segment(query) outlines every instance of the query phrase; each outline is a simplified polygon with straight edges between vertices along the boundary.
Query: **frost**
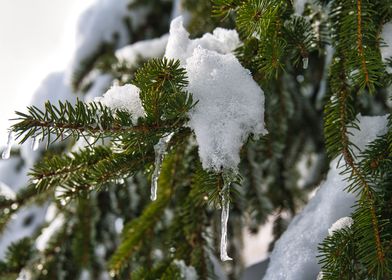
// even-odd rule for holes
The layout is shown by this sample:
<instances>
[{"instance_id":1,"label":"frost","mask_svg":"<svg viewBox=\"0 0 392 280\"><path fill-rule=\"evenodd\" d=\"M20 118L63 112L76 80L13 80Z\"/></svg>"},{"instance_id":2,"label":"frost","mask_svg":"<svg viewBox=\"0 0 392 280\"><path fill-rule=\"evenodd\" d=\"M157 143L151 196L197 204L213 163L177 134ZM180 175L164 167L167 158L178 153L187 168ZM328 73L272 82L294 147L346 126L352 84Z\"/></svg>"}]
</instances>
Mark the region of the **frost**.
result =
<instances>
[{"instance_id":1,"label":"frost","mask_svg":"<svg viewBox=\"0 0 392 280\"><path fill-rule=\"evenodd\" d=\"M188 266L187 266L183 260L174 260L173 263L179 268L181 275L181 279L188 280L197 280L198 278L197 272L196 271L194 267Z\"/></svg>"},{"instance_id":2,"label":"frost","mask_svg":"<svg viewBox=\"0 0 392 280\"><path fill-rule=\"evenodd\" d=\"M264 126L264 93L253 79L249 71L243 68L235 56L231 53L240 43L237 32L220 28L215 29L213 34L207 33L202 38L190 40L188 32L182 26L182 17L176 17L171 24L169 37L165 55L168 58L179 59L187 71L189 82L187 90L192 93L194 100L199 102L189 113L189 126L194 130L199 148L199 154L204 169L213 169L219 171L223 168L230 169L236 169L240 160L239 153L240 149L250 134L261 135L266 133Z\"/></svg>"},{"instance_id":3,"label":"frost","mask_svg":"<svg viewBox=\"0 0 392 280\"><path fill-rule=\"evenodd\" d=\"M188 91L192 93L194 100L198 100L197 104L189 113L190 118L189 125L194 131L199 148L199 154L204 168L218 171L222 169L236 169L240 161L239 151L250 134L260 135L267 133L264 124L264 94L247 70L242 67L234 55L230 54L225 55L198 47L187 61L186 69L189 77Z\"/></svg>"},{"instance_id":4,"label":"frost","mask_svg":"<svg viewBox=\"0 0 392 280\"><path fill-rule=\"evenodd\" d=\"M222 192L223 192L221 199L222 206L221 219L221 231L220 252L220 259L223 261L227 261L232 260L232 258L228 256L227 249L227 226L229 217L230 205L230 200L225 197L224 193L229 191L230 185L230 184L225 183L225 187L224 185Z\"/></svg>"},{"instance_id":5,"label":"frost","mask_svg":"<svg viewBox=\"0 0 392 280\"><path fill-rule=\"evenodd\" d=\"M229 53L236 49L240 44L238 33L234 30L229 30L221 28L216 28L213 32L213 34L209 33L204 34L203 37L195 39L189 39L189 34L183 26L183 19L180 15L172 21L170 27L170 33L165 54L166 57L172 59L179 59L182 65L185 65L186 59L192 56L193 52L198 46L210 50L223 54Z\"/></svg>"},{"instance_id":6,"label":"frost","mask_svg":"<svg viewBox=\"0 0 392 280\"><path fill-rule=\"evenodd\" d=\"M153 202L157 199L157 195L158 181L161 170L162 163L165 155L168 144L170 141L174 133L171 133L161 138L158 143L154 146L155 155L155 159L154 170L152 175L151 184L151 195L150 197Z\"/></svg>"},{"instance_id":7,"label":"frost","mask_svg":"<svg viewBox=\"0 0 392 280\"><path fill-rule=\"evenodd\" d=\"M338 157L331 162L326 181L321 184L319 189L316 194L309 202L301 213L294 218L286 231L277 242L271 256L270 264L263 280L314 280L317 276L320 270L320 266L317 262L318 246L328 234L328 230L335 221L342 217L349 215L356 200L355 195L346 192L345 190L348 185L345 175L341 175L341 169L337 169ZM350 141L359 147L359 149L364 150L366 145L377 137L387 133L387 116L371 117L364 117L359 115L358 117L360 130L353 129L348 132L353 134L350 137Z\"/></svg>"},{"instance_id":8,"label":"frost","mask_svg":"<svg viewBox=\"0 0 392 280\"><path fill-rule=\"evenodd\" d=\"M342 229L349 228L351 227L353 223L353 219L350 217L344 217L342 218L341 218L334 223L332 225L328 230L328 233L331 237L334 233L334 232Z\"/></svg>"},{"instance_id":9,"label":"frost","mask_svg":"<svg viewBox=\"0 0 392 280\"><path fill-rule=\"evenodd\" d=\"M95 102L99 102L113 110L120 110L129 112L131 114L132 122L136 126L138 119L145 116L145 112L139 97L140 92L139 88L131 84L127 84L123 86L112 86L102 97L98 97L94 99Z\"/></svg>"},{"instance_id":10,"label":"frost","mask_svg":"<svg viewBox=\"0 0 392 280\"><path fill-rule=\"evenodd\" d=\"M12 147L12 146L14 143L14 135L13 131L10 131L8 135L7 145L2 154L2 159L9 159Z\"/></svg>"},{"instance_id":11,"label":"frost","mask_svg":"<svg viewBox=\"0 0 392 280\"><path fill-rule=\"evenodd\" d=\"M132 66L137 63L138 59L142 59L147 60L145 59L153 58L162 57L165 51L169 35L165 34L159 38L148 40L140 41L135 43L131 45L126 46L116 51L115 55L120 62L124 62Z\"/></svg>"}]
</instances>

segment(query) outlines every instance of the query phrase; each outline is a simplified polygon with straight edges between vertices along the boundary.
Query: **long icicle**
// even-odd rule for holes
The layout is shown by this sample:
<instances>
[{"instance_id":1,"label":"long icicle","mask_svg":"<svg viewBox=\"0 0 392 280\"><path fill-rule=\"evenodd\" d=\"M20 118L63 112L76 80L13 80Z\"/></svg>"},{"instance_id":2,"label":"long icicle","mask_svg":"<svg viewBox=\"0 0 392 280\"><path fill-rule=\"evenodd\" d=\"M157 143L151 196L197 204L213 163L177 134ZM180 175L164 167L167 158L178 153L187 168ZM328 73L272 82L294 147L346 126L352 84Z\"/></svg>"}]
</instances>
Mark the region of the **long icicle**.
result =
<instances>
[{"instance_id":1,"label":"long icicle","mask_svg":"<svg viewBox=\"0 0 392 280\"><path fill-rule=\"evenodd\" d=\"M161 170L161 166L165 155L168 144L170 141L174 133L173 132L161 138L155 146L154 144L155 158L155 163L154 170L152 175L151 184L151 195L150 197L153 202L157 199L157 195L158 181Z\"/></svg>"},{"instance_id":2,"label":"long icicle","mask_svg":"<svg viewBox=\"0 0 392 280\"><path fill-rule=\"evenodd\" d=\"M10 131L8 135L8 138L7 145L2 154L2 159L8 159L10 156L12 146L14 142L14 136L13 131Z\"/></svg>"},{"instance_id":3,"label":"long icicle","mask_svg":"<svg viewBox=\"0 0 392 280\"><path fill-rule=\"evenodd\" d=\"M220 257L222 261L227 261L232 260L232 258L228 256L227 249L227 226L229 217L230 205L230 201L228 198L230 190L230 186L231 182L224 178L224 185L221 194L222 211L221 214L221 231L220 252Z\"/></svg>"}]
</instances>

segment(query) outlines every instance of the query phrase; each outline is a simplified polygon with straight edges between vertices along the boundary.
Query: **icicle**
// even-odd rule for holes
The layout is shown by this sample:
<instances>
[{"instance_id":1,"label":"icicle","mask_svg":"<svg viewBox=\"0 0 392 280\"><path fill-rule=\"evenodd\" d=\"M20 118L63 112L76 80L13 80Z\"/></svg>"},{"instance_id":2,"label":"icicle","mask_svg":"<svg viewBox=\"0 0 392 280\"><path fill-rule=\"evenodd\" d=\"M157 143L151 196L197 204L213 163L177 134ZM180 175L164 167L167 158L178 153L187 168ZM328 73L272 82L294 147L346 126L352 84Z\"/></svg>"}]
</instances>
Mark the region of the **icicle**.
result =
<instances>
[{"instance_id":1,"label":"icicle","mask_svg":"<svg viewBox=\"0 0 392 280\"><path fill-rule=\"evenodd\" d=\"M2 159L8 159L10 156L11 149L14 142L14 136L13 131L10 131L8 135L8 138L7 145L2 154Z\"/></svg>"},{"instance_id":2,"label":"icicle","mask_svg":"<svg viewBox=\"0 0 392 280\"><path fill-rule=\"evenodd\" d=\"M42 139L40 134L36 136L34 136L32 144L32 146L31 146L33 151L35 151L39 148L39 144L41 140Z\"/></svg>"},{"instance_id":3,"label":"icicle","mask_svg":"<svg viewBox=\"0 0 392 280\"><path fill-rule=\"evenodd\" d=\"M231 183L226 180L224 180L224 186L222 190L221 197L222 208L221 217L221 231L220 252L220 257L222 261L228 261L233 259L227 255L227 227L229 216L230 206L230 202L228 198L227 200L227 195L229 194L230 184Z\"/></svg>"},{"instance_id":4,"label":"icicle","mask_svg":"<svg viewBox=\"0 0 392 280\"><path fill-rule=\"evenodd\" d=\"M303 57L302 60L303 65L303 69L307 69L308 68L309 58L307 57Z\"/></svg>"},{"instance_id":5,"label":"icicle","mask_svg":"<svg viewBox=\"0 0 392 280\"><path fill-rule=\"evenodd\" d=\"M156 145L154 145L155 157L155 164L151 182L151 200L154 201L157 199L157 195L158 179L161 171L161 167L167 147L167 146L171 139L174 133L171 133L167 135L163 137L162 137Z\"/></svg>"},{"instance_id":6,"label":"icicle","mask_svg":"<svg viewBox=\"0 0 392 280\"><path fill-rule=\"evenodd\" d=\"M95 119L99 128L102 133L103 131L103 129L100 119L103 114L102 112L98 111L97 111Z\"/></svg>"}]
</instances>

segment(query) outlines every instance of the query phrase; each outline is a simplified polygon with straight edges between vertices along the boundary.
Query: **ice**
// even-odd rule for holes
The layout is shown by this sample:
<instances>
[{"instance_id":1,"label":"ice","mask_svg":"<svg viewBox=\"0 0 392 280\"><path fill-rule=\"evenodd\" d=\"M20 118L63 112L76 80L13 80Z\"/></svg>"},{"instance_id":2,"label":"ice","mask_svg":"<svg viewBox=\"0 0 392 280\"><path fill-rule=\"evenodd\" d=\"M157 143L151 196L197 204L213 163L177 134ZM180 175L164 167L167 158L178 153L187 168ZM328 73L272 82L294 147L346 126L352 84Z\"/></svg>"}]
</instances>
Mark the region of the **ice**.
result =
<instances>
[{"instance_id":1,"label":"ice","mask_svg":"<svg viewBox=\"0 0 392 280\"><path fill-rule=\"evenodd\" d=\"M183 26L183 19L181 15L172 21L170 27L170 33L165 54L166 57L172 59L179 59L182 65L185 65L187 58L191 57L196 47L200 46L205 49L211 50L223 54L229 53L236 49L240 44L238 33L234 30L229 30L221 28L216 28L213 32L213 34L209 33L204 34L203 37L195 39L189 39L189 34Z\"/></svg>"},{"instance_id":2,"label":"ice","mask_svg":"<svg viewBox=\"0 0 392 280\"><path fill-rule=\"evenodd\" d=\"M223 261L227 261L232 260L232 258L228 256L227 249L227 226L229 217L230 205L230 201L226 196L229 192L230 184L225 183L225 185L222 191L221 200L222 205L221 218L221 230L220 251L220 259Z\"/></svg>"},{"instance_id":3,"label":"ice","mask_svg":"<svg viewBox=\"0 0 392 280\"><path fill-rule=\"evenodd\" d=\"M321 185L315 196L311 199L302 212L293 219L286 231L277 242L271 255L270 264L263 280L315 280L320 270L316 255L318 255L317 247L324 239L328 234L328 230L335 221L343 217L349 216L352 211L352 207L356 201L355 196L343 190L349 185L346 179L348 175L344 176L340 174L342 170L337 168L338 158L331 162L330 168L326 180ZM358 116L360 130L350 129L350 140L359 147L362 151L368 143L387 132L387 116L367 117L359 115Z\"/></svg>"},{"instance_id":4,"label":"ice","mask_svg":"<svg viewBox=\"0 0 392 280\"><path fill-rule=\"evenodd\" d=\"M199 148L199 154L204 168L218 171L222 169L236 169L240 161L239 151L250 134L263 135L267 132L264 126L264 94L247 70L243 68L234 55L230 54L222 54L199 47L194 50L193 55L186 61L186 68L189 78L188 90L198 102L194 108L189 112L189 126L194 130Z\"/></svg>"},{"instance_id":5,"label":"ice","mask_svg":"<svg viewBox=\"0 0 392 280\"><path fill-rule=\"evenodd\" d=\"M139 118L145 117L145 112L143 107L139 96L140 92L139 88L131 84L127 84L123 86L112 86L102 97L98 97L94 99L95 102L99 102L113 110L120 110L130 112L133 125L136 125Z\"/></svg>"},{"instance_id":6,"label":"ice","mask_svg":"<svg viewBox=\"0 0 392 280\"><path fill-rule=\"evenodd\" d=\"M2 159L9 159L12 147L12 146L14 143L14 135L13 131L10 131L8 135L7 145L2 154Z\"/></svg>"},{"instance_id":7,"label":"ice","mask_svg":"<svg viewBox=\"0 0 392 280\"><path fill-rule=\"evenodd\" d=\"M339 219L334 223L332 225L328 230L328 233L331 237L334 233L334 232L345 228L349 228L351 227L353 223L353 219L350 217L344 217Z\"/></svg>"},{"instance_id":8,"label":"ice","mask_svg":"<svg viewBox=\"0 0 392 280\"><path fill-rule=\"evenodd\" d=\"M165 51L165 50L169 36L167 33L159 38L141 41L135 43L131 45L126 46L116 51L115 55L119 61L124 62L131 66L135 65L139 59L146 59L162 57Z\"/></svg>"},{"instance_id":9,"label":"ice","mask_svg":"<svg viewBox=\"0 0 392 280\"><path fill-rule=\"evenodd\" d=\"M167 149L167 147L174 133L171 133L161 138L158 143L154 146L155 155L155 159L154 170L152 175L151 184L151 195L150 197L153 202L157 199L157 195L158 181L161 170L162 163Z\"/></svg>"}]
</instances>

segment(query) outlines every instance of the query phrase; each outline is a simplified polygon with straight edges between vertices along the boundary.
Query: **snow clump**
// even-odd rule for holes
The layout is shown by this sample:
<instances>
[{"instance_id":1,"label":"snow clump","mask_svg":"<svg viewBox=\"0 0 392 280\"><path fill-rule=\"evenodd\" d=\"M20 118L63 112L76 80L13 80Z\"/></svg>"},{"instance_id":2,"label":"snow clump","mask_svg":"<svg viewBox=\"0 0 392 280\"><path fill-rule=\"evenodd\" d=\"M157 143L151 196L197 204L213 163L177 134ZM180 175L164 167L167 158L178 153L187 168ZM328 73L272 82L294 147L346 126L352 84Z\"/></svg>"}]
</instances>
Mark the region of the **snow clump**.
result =
<instances>
[{"instance_id":1,"label":"snow clump","mask_svg":"<svg viewBox=\"0 0 392 280\"><path fill-rule=\"evenodd\" d=\"M230 53L240 46L240 42L238 34L235 30L229 30L222 28L216 28L211 35L211 33L204 34L202 38L190 39L188 33L183 26L183 19L180 15L172 21L170 27L170 34L167 45L165 56L170 59L179 59L182 65L186 65L186 59L192 56L194 50L199 46L204 49L207 49L222 54Z\"/></svg>"},{"instance_id":2,"label":"snow clump","mask_svg":"<svg viewBox=\"0 0 392 280\"><path fill-rule=\"evenodd\" d=\"M113 110L119 110L129 112L131 115L133 125L137 124L138 119L145 116L145 112L141 101L139 96L140 92L139 88L131 84L127 84L122 86L113 86L101 97L97 97L93 100L96 102L99 102Z\"/></svg>"},{"instance_id":3,"label":"snow clump","mask_svg":"<svg viewBox=\"0 0 392 280\"><path fill-rule=\"evenodd\" d=\"M334 223L333 224L328 230L329 237L330 235L331 237L334 233L334 232L338 231L342 229L350 228L351 227L353 223L353 219L350 217L344 217L342 218L341 218Z\"/></svg>"},{"instance_id":4,"label":"snow clump","mask_svg":"<svg viewBox=\"0 0 392 280\"><path fill-rule=\"evenodd\" d=\"M236 169L240 161L239 151L250 134L263 135L267 133L264 124L264 94L247 69L243 68L237 58L231 53L240 43L237 32L220 28L215 29L213 34L207 33L202 38L191 40L188 33L182 25L182 18L178 17L171 22L170 35L167 46L165 56L169 58L179 59L187 72L189 83L187 90L192 93L194 100L199 102L189 113L189 126L194 130L199 148L199 154L204 169L210 169L218 171L222 169Z\"/></svg>"}]
</instances>

